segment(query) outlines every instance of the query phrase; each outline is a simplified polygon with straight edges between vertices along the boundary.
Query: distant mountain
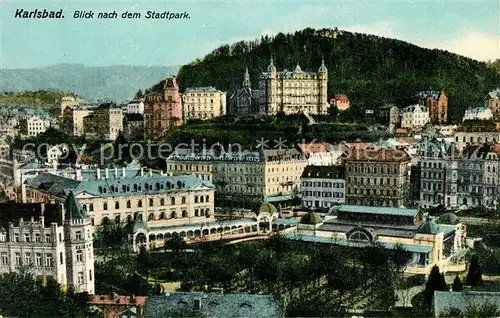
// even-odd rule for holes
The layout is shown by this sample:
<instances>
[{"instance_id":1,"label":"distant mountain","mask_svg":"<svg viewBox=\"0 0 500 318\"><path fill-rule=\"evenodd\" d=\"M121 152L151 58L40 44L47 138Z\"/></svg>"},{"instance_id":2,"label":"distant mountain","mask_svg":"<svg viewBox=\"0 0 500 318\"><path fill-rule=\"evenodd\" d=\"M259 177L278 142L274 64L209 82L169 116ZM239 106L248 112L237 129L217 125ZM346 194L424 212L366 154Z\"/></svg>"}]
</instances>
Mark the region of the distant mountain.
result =
<instances>
[{"instance_id":1,"label":"distant mountain","mask_svg":"<svg viewBox=\"0 0 500 318\"><path fill-rule=\"evenodd\" d=\"M487 93L500 85L500 77L498 64L492 64L490 68L484 63L446 51L434 49L426 49L403 41L364 34L328 29L315 30L310 28L291 34L280 33L272 37L264 36L254 41L234 43L222 46L202 58L180 68L177 79L183 89L194 86L214 86L219 89L231 92L240 87L246 67L248 67L253 88L258 85L258 79L262 71L266 70L272 56L277 70L293 70L298 63L304 71L317 71L323 58L328 69L329 83L328 96L338 93L346 93L351 101L353 111L363 114L365 109L375 109L386 103L395 103L399 106L408 106L412 101L408 99L420 91L432 89L437 91L444 89L449 99L449 117L453 121L459 120L468 107L481 105ZM157 84L151 90L162 88Z\"/></svg>"},{"instance_id":2,"label":"distant mountain","mask_svg":"<svg viewBox=\"0 0 500 318\"><path fill-rule=\"evenodd\" d=\"M49 67L28 69L0 69L0 91L16 92L45 90L70 91L85 99L109 99L118 102L132 98L139 89L143 90L156 83L163 78L177 74L178 66L134 66L122 65L102 67L91 67L78 64L57 64Z\"/></svg>"}]
</instances>

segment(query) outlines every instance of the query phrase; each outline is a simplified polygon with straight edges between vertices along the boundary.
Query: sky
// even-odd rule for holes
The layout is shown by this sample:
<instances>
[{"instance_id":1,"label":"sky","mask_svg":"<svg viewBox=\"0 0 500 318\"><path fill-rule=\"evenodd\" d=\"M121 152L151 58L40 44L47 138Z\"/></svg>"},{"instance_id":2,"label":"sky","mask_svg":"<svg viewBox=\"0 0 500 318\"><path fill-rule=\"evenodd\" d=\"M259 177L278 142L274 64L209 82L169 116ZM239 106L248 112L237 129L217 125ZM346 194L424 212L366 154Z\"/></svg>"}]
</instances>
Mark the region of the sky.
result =
<instances>
[{"instance_id":1,"label":"sky","mask_svg":"<svg viewBox=\"0 0 500 318\"><path fill-rule=\"evenodd\" d=\"M374 0L286 1L138 1L115 0L101 1L28 1L0 0L0 68L23 68L42 67L60 63L76 63L92 66L127 65L158 65L171 66L185 64L203 56L221 45L258 38L262 35L292 32L306 28L333 28L399 39L424 47L442 49L483 61L500 58L500 0L466 0L457 1L403 0L381 1ZM29 10L63 10L64 19L20 19L14 17L17 9ZM181 20L153 20L144 18L147 11L188 12L190 18ZM109 20L97 19L97 13L114 11L121 15L124 11L141 13L141 19L124 19L120 18ZM94 11L94 19L73 19L73 13L77 11Z\"/></svg>"}]
</instances>

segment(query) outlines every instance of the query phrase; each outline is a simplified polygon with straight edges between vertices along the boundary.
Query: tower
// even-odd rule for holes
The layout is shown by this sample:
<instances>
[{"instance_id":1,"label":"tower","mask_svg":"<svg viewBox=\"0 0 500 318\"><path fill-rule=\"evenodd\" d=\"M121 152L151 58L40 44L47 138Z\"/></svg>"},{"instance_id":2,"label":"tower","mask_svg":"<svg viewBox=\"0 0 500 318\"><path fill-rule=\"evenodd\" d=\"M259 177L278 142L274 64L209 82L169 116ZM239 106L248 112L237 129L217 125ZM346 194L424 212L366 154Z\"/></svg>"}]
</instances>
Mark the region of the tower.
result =
<instances>
[{"instance_id":1,"label":"tower","mask_svg":"<svg viewBox=\"0 0 500 318\"><path fill-rule=\"evenodd\" d=\"M247 67L244 75L244 78L242 87L245 88L249 87L250 89L251 85L248 69Z\"/></svg>"},{"instance_id":2,"label":"tower","mask_svg":"<svg viewBox=\"0 0 500 318\"><path fill-rule=\"evenodd\" d=\"M76 292L86 292L90 294L94 294L94 266L93 243L93 227L86 213L82 208L72 190L67 197L63 207L65 252L66 256L66 274L68 285L72 286Z\"/></svg>"},{"instance_id":3,"label":"tower","mask_svg":"<svg viewBox=\"0 0 500 318\"><path fill-rule=\"evenodd\" d=\"M276 114L277 112L276 98L277 90L277 85L276 81L277 73L276 67L275 67L273 62L273 58L271 56L270 64L268 67L268 76L267 99L268 103L266 104L267 108L264 113L271 114Z\"/></svg>"},{"instance_id":4,"label":"tower","mask_svg":"<svg viewBox=\"0 0 500 318\"><path fill-rule=\"evenodd\" d=\"M321 65L318 70L318 85L319 91L318 110L318 114L326 114L328 110L329 105L327 95L328 97L328 71L324 63L324 59L323 58Z\"/></svg>"}]
</instances>

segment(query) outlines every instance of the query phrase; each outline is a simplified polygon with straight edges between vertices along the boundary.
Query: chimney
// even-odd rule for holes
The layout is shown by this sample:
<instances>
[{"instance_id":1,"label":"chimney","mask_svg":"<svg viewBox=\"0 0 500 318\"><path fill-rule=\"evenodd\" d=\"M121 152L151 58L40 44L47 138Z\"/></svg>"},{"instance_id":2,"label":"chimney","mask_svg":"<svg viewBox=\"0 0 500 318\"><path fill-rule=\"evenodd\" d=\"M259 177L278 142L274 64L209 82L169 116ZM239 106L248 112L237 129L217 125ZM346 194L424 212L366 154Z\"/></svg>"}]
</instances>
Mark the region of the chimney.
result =
<instances>
[{"instance_id":1,"label":"chimney","mask_svg":"<svg viewBox=\"0 0 500 318\"><path fill-rule=\"evenodd\" d=\"M118 178L118 169L119 168L115 167L115 178Z\"/></svg>"},{"instance_id":2,"label":"chimney","mask_svg":"<svg viewBox=\"0 0 500 318\"><path fill-rule=\"evenodd\" d=\"M196 311L200 311L201 309L201 299L197 298L195 299L194 300L194 310Z\"/></svg>"},{"instance_id":3,"label":"chimney","mask_svg":"<svg viewBox=\"0 0 500 318\"><path fill-rule=\"evenodd\" d=\"M100 180L101 179L100 168L97 168L96 172L96 176L97 180Z\"/></svg>"},{"instance_id":4,"label":"chimney","mask_svg":"<svg viewBox=\"0 0 500 318\"><path fill-rule=\"evenodd\" d=\"M126 176L126 168L124 167L122 167L122 177L125 178Z\"/></svg>"},{"instance_id":5,"label":"chimney","mask_svg":"<svg viewBox=\"0 0 500 318\"><path fill-rule=\"evenodd\" d=\"M144 174L144 169L145 168L141 167L141 176L145 175Z\"/></svg>"},{"instance_id":6,"label":"chimney","mask_svg":"<svg viewBox=\"0 0 500 318\"><path fill-rule=\"evenodd\" d=\"M109 177L109 169L107 168L105 168L105 178L108 179Z\"/></svg>"},{"instance_id":7,"label":"chimney","mask_svg":"<svg viewBox=\"0 0 500 318\"><path fill-rule=\"evenodd\" d=\"M152 177L152 170L150 167L149 172L149 176Z\"/></svg>"}]
</instances>

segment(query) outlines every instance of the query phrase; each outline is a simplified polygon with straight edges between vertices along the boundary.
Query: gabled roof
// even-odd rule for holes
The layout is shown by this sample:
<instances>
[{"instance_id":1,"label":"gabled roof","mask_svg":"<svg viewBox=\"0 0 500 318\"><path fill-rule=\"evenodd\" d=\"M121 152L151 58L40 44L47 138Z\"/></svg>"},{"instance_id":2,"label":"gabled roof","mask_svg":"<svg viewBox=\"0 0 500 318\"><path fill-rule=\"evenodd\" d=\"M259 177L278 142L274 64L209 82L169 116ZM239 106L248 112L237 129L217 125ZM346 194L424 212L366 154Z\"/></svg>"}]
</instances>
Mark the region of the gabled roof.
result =
<instances>
[{"instance_id":1,"label":"gabled roof","mask_svg":"<svg viewBox=\"0 0 500 318\"><path fill-rule=\"evenodd\" d=\"M272 317L283 317L283 304L282 300L266 295L242 294L244 293L232 294L210 293L188 292L176 292L158 296L149 296L147 299L144 312L144 317L171 317L184 311L194 311L195 306L195 302L199 302L199 312L201 316L210 317Z\"/></svg>"},{"instance_id":2,"label":"gabled roof","mask_svg":"<svg viewBox=\"0 0 500 318\"><path fill-rule=\"evenodd\" d=\"M73 192L74 191L70 191L67 197L64 205L65 209L65 219L69 220L72 219L86 219L87 215L76 198Z\"/></svg>"}]
</instances>

